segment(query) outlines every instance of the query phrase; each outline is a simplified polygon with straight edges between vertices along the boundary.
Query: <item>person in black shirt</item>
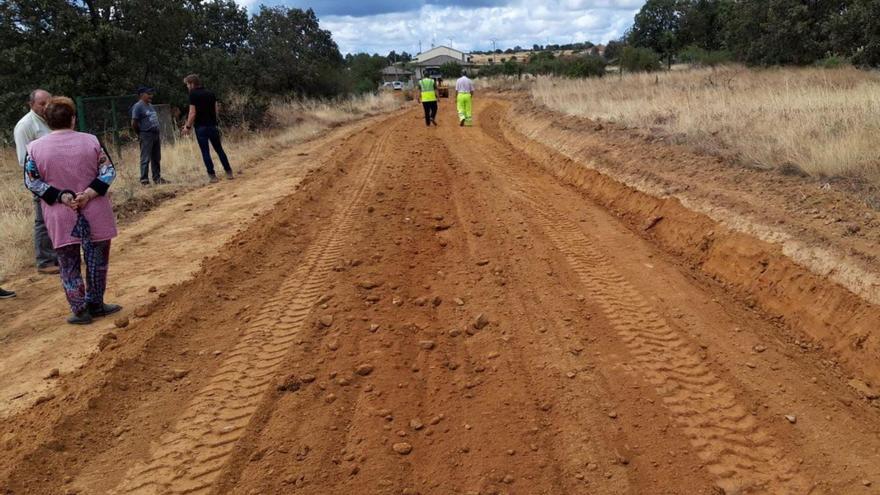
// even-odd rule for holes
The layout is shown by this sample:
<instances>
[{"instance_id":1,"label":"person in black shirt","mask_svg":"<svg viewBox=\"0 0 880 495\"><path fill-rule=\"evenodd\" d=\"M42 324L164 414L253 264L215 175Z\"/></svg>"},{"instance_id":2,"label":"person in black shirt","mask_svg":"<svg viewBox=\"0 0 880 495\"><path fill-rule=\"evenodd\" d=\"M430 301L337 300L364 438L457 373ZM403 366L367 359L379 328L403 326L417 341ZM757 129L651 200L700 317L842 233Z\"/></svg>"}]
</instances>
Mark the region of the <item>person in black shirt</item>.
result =
<instances>
[{"instance_id":1,"label":"person in black shirt","mask_svg":"<svg viewBox=\"0 0 880 495\"><path fill-rule=\"evenodd\" d=\"M187 134L194 127L197 140L210 181L217 182L213 162L210 154L209 143L213 147L219 158L228 180L233 178L233 172L222 146L217 119L217 100L215 94L204 88L197 74L190 74L183 79L189 91L189 114L182 133Z\"/></svg>"}]
</instances>

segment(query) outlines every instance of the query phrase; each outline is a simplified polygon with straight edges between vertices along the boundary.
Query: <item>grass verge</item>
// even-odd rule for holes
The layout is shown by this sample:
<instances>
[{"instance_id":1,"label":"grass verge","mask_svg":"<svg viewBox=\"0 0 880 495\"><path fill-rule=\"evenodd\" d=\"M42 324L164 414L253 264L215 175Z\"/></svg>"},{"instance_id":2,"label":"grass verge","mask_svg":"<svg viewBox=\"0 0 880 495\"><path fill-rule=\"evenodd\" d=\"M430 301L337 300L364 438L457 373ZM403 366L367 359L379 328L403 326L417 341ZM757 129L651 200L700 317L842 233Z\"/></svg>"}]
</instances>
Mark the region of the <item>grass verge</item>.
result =
<instances>
[{"instance_id":1,"label":"grass verge","mask_svg":"<svg viewBox=\"0 0 880 495\"><path fill-rule=\"evenodd\" d=\"M880 74L847 67L833 69L813 68L782 68L754 70L734 66L715 69L701 69L587 79L538 78L529 91L535 101L554 111L669 134L704 151L729 155L748 165L822 177L863 177L874 183L880 183L880 158L876 144L880 129Z\"/></svg>"}]
</instances>

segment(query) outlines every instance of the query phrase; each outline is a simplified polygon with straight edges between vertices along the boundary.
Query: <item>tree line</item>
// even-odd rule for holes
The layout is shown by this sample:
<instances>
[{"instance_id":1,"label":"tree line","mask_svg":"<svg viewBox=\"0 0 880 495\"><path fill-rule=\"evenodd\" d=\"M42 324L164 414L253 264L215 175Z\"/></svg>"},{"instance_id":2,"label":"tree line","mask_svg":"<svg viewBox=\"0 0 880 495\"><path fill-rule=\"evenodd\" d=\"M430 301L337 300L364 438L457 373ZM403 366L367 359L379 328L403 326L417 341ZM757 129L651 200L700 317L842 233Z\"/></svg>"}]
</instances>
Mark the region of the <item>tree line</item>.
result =
<instances>
[{"instance_id":1,"label":"tree line","mask_svg":"<svg viewBox=\"0 0 880 495\"><path fill-rule=\"evenodd\" d=\"M668 64L679 58L714 61L733 60L752 65L806 65L831 60L846 61L861 66L880 66L880 3L876 0L648 0L635 17L633 28L617 44L652 50Z\"/></svg>"},{"instance_id":2,"label":"tree line","mask_svg":"<svg viewBox=\"0 0 880 495\"><path fill-rule=\"evenodd\" d=\"M830 66L846 63L864 67L880 67L880 0L648 0L635 16L633 25L622 38L608 42L600 58L591 42L562 45L534 45L531 53L524 61L511 57L480 70L480 75L552 74L573 77L604 76L606 64L613 64L629 72L651 71L680 62L711 66L734 61L755 66L820 64ZM575 55L555 57L551 52L568 49L583 52ZM485 53L510 54L520 51L522 47Z\"/></svg>"},{"instance_id":3,"label":"tree line","mask_svg":"<svg viewBox=\"0 0 880 495\"><path fill-rule=\"evenodd\" d=\"M41 87L57 94L76 96L120 95L133 93L136 87L143 84L158 88L157 101L185 106L187 93L181 78L190 73L198 73L220 95L240 94L258 108L265 108L267 99L279 95L290 96L327 97L375 89L380 80L379 70L390 62L409 61L411 55L392 52L386 56L362 54L342 56L329 31L322 29L314 11L278 6L261 8L252 15L232 0L3 0L0 4L0 141L11 133L11 128L23 112L25 99L32 88Z\"/></svg>"}]
</instances>

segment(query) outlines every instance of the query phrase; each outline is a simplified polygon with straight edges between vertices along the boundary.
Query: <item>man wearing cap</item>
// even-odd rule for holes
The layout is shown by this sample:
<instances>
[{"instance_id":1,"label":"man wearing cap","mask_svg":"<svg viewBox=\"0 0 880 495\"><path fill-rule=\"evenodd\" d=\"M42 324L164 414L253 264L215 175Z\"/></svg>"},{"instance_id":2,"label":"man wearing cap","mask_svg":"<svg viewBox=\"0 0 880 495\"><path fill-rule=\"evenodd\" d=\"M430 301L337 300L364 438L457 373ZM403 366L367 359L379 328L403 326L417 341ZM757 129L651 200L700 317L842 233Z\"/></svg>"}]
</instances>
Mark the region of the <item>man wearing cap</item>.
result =
<instances>
[{"instance_id":1,"label":"man wearing cap","mask_svg":"<svg viewBox=\"0 0 880 495\"><path fill-rule=\"evenodd\" d=\"M24 169L27 153L27 146L32 142L41 137L47 135L51 132L45 120L45 109L52 95L43 89L35 89L29 94L28 101L30 111L18 121L14 129L14 138L19 165ZM56 252L53 248L43 216L40 197L34 196L35 215L34 220L34 242L37 271L44 274L53 274L59 272ZM4 291L0 290L0 298L4 297Z\"/></svg>"},{"instance_id":2,"label":"man wearing cap","mask_svg":"<svg viewBox=\"0 0 880 495\"><path fill-rule=\"evenodd\" d=\"M137 91L139 100L132 106L131 113L132 120L131 124L140 141L140 184L149 185L149 177L148 173L151 168L153 184L163 184L168 183L161 176L161 170L160 166L161 156L160 126L157 112L151 103L155 92L153 88L145 86L140 86Z\"/></svg>"}]
</instances>

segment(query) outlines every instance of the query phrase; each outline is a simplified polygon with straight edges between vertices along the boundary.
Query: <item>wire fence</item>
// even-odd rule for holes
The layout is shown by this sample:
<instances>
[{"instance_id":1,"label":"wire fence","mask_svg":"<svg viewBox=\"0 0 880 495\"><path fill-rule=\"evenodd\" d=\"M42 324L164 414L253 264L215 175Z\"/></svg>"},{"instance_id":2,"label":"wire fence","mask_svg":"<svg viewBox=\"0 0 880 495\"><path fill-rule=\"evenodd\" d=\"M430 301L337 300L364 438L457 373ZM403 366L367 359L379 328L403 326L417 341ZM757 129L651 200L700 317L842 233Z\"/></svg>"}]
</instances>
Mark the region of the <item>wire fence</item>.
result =
<instances>
[{"instance_id":1,"label":"wire fence","mask_svg":"<svg viewBox=\"0 0 880 495\"><path fill-rule=\"evenodd\" d=\"M136 94L118 96L76 97L77 117L77 129L82 132L86 132L96 135L104 143L109 143L115 150L116 157L122 157L122 146L135 140L134 132L131 127L131 108L139 100ZM159 117L162 137L165 142L175 142L178 136L176 121L179 116L175 114L175 109L167 104L154 105Z\"/></svg>"}]
</instances>

